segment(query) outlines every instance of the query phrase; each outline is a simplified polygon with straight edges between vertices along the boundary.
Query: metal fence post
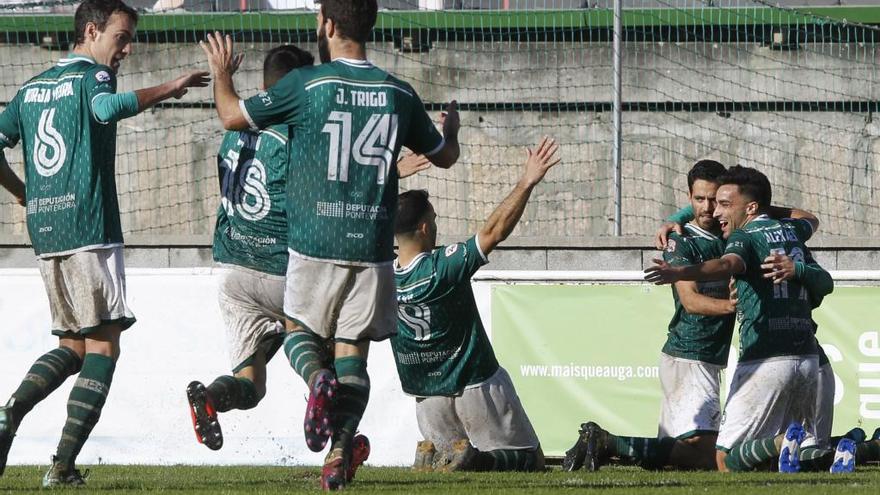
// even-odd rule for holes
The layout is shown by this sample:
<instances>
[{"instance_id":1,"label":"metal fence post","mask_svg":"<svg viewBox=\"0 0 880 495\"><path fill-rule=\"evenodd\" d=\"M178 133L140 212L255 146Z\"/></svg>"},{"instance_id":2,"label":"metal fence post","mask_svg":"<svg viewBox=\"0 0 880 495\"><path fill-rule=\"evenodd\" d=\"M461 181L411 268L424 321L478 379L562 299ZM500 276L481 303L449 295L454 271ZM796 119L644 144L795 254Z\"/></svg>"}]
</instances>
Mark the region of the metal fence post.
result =
<instances>
[{"instance_id":1,"label":"metal fence post","mask_svg":"<svg viewBox=\"0 0 880 495\"><path fill-rule=\"evenodd\" d=\"M613 101L613 134L612 159L614 170L614 236L621 236L622 232L622 134L622 16L622 0L615 0L613 12L613 79L612 83Z\"/></svg>"}]
</instances>

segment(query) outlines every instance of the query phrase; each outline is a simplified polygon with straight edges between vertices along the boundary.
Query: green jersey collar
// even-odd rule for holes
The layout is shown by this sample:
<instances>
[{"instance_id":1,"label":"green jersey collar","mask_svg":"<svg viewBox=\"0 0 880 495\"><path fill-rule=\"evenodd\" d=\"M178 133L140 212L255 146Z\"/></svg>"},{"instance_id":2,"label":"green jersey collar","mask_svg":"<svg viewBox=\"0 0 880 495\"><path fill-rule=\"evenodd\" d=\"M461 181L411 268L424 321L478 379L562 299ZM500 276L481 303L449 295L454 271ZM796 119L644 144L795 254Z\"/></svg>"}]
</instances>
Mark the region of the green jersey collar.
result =
<instances>
[{"instance_id":1,"label":"green jersey collar","mask_svg":"<svg viewBox=\"0 0 880 495\"><path fill-rule=\"evenodd\" d=\"M711 240L715 240L720 239L718 235L710 231L703 229L697 225L689 222L690 223L685 224L685 228L689 230L693 235Z\"/></svg>"},{"instance_id":2,"label":"green jersey collar","mask_svg":"<svg viewBox=\"0 0 880 495\"><path fill-rule=\"evenodd\" d=\"M57 64L59 66L64 66L69 65L73 63L80 62L86 62L92 64L96 64L95 60L85 55L74 53L69 53L66 57L59 60Z\"/></svg>"}]
</instances>

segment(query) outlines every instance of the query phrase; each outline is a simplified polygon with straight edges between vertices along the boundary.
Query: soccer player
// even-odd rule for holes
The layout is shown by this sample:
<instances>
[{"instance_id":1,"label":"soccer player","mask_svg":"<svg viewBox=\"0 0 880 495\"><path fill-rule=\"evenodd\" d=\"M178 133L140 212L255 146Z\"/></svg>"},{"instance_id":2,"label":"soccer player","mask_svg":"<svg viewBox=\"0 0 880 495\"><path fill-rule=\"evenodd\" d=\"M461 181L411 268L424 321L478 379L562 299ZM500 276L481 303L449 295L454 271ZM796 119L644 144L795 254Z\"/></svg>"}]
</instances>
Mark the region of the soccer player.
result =
<instances>
[{"instance_id":1,"label":"soccer player","mask_svg":"<svg viewBox=\"0 0 880 495\"><path fill-rule=\"evenodd\" d=\"M717 463L720 471L734 470L742 459L739 450L729 457L730 450L746 441L780 435L792 421L805 425L807 431L814 432L818 354L814 335L815 325L811 317L812 307L806 285L799 277L805 276L804 258L808 250L804 243L818 226L816 218L778 221L767 216L772 193L770 184L765 175L753 169L734 165L722 178L717 194L718 203L715 212L727 242L722 258L680 268L655 259L657 265L646 269L646 280L657 283L672 283L681 280L723 280L735 275L740 321L740 359L733 377L717 443ZM765 277L761 264L772 253L785 253L800 263L796 279L776 282ZM783 451L780 455L780 465L788 462Z\"/></svg>"},{"instance_id":2,"label":"soccer player","mask_svg":"<svg viewBox=\"0 0 880 495\"><path fill-rule=\"evenodd\" d=\"M213 259L229 268L220 283L219 298L221 311L227 330L233 376L220 376L207 386L196 380L189 384L187 392L197 439L213 450L221 449L224 440L216 413L237 409L244 410L254 408L265 394L266 364L282 344L284 283L288 260L285 200L288 171L288 129L286 125L275 125L256 132L247 130L227 132L221 144L217 159L221 198L214 234ZM313 65L314 56L290 44L272 48L265 56L263 66L263 90L270 88L292 69Z\"/></svg>"},{"instance_id":3,"label":"soccer player","mask_svg":"<svg viewBox=\"0 0 880 495\"><path fill-rule=\"evenodd\" d=\"M582 425L577 442L566 454L562 464L565 470L573 471L581 468L587 460L588 470L596 470L606 457L616 457L652 470L669 465L689 469L715 469L714 449L721 417L720 391L721 373L727 362L734 322L735 305L728 298L728 283L722 280L704 282L677 281L672 288L675 311L668 328L668 338L661 352L660 365L660 379L663 397L657 438L628 437L610 435L607 443L607 456L591 457L590 438L597 435L598 424L588 422ZM724 243L717 220L714 216L719 179L727 170L717 161L699 160L687 174L689 199L694 215L679 233L671 233L663 256L672 266L687 266L720 257L724 251Z\"/></svg>"},{"instance_id":4,"label":"soccer player","mask_svg":"<svg viewBox=\"0 0 880 495\"><path fill-rule=\"evenodd\" d=\"M511 471L543 470L544 458L537 436L521 404L508 374L498 363L479 316L469 280L479 268L488 262L487 255L506 239L519 221L533 189L559 160L555 141L544 137L534 151L529 150L523 173L515 188L494 211L477 234L468 241L434 249L437 233L436 214L425 190L413 190L401 194L394 228L399 247L395 270L399 308L396 336L392 337L392 346L403 391L417 398L416 409L418 424L425 441L419 443L414 468L430 471L432 462L441 470Z\"/></svg>"},{"instance_id":5,"label":"soccer player","mask_svg":"<svg viewBox=\"0 0 880 495\"><path fill-rule=\"evenodd\" d=\"M5 161L1 150L23 141L26 185L27 226L47 292L52 319L52 333L59 337L59 347L38 358L8 402L0 411L0 474L4 467L15 432L25 415L72 374L79 374L67 404L68 415L52 465L43 479L43 486L84 484L83 478L74 465L77 456L99 418L108 393L120 350L120 334L136 321L126 303L121 229L115 182L116 121L134 115L167 98L183 96L189 87L207 86L207 72L193 72L158 86L122 94L116 94L116 74L122 61L130 54L138 14L119 0L86 0L78 7L74 16L76 41L73 52L23 85L0 117L0 161ZM20 186L11 190L22 201Z\"/></svg>"},{"instance_id":6,"label":"soccer player","mask_svg":"<svg viewBox=\"0 0 880 495\"><path fill-rule=\"evenodd\" d=\"M292 366L308 385L310 392L304 427L307 446L314 451L321 451L332 436L321 479L323 489L334 490L346 486L346 474L352 458L352 442L369 397L370 381L365 365L370 342L389 338L396 330L396 303L393 266L393 217L396 211L398 174L395 165L401 146L428 157L433 164L448 169L459 157L459 120L453 101L443 119L443 137L437 131L412 87L366 61L366 45L377 16L376 0L323 0L317 16L319 54L323 65L291 71L268 91L246 100L239 100L230 77L235 60L231 37L211 36L202 44L215 77L214 94L219 117L226 129L264 128L278 123L292 126L290 149L291 174L287 194L289 260L284 301L287 335L283 346ZM334 339L333 365L320 357L326 339Z\"/></svg>"}]
</instances>

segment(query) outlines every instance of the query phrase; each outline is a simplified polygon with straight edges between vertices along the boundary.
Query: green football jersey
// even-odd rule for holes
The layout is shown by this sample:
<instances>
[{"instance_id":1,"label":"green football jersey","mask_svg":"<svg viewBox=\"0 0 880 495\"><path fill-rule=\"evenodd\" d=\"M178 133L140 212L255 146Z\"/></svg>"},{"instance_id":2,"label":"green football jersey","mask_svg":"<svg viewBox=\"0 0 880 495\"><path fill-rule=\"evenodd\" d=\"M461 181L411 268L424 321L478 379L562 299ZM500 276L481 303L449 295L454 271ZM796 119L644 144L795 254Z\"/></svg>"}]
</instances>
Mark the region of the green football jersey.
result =
<instances>
[{"instance_id":1,"label":"green football jersey","mask_svg":"<svg viewBox=\"0 0 880 495\"><path fill-rule=\"evenodd\" d=\"M338 59L330 63L300 68L290 72L268 91L243 101L241 106L251 126L257 128L283 123L291 125L290 170L287 199L288 215L288 248L306 257L366 265L385 263L393 260L393 218L396 212L398 185L396 161L401 146L406 146L416 153L431 154L442 148L443 140L425 111L423 104L412 87L365 61Z\"/></svg>"},{"instance_id":2,"label":"green football jersey","mask_svg":"<svg viewBox=\"0 0 880 495\"><path fill-rule=\"evenodd\" d=\"M116 123L99 122L91 110L91 102L98 94L116 92L116 76L109 67L95 64L90 58L72 54L23 85L0 117L0 138L5 146L14 146L20 140L23 144L27 205L27 226L35 252L40 257L56 256L83 250L119 245L123 242L115 180Z\"/></svg>"},{"instance_id":3,"label":"green football jersey","mask_svg":"<svg viewBox=\"0 0 880 495\"><path fill-rule=\"evenodd\" d=\"M740 362L783 356L817 355L818 351L815 335L816 326L811 317L812 306L807 288L794 279L776 285L763 277L764 273L760 266L765 258L774 252L784 253L795 261L813 262L805 243L812 234L811 224L804 220L773 220L763 214L731 234L726 245L725 255L736 255L742 259L747 270L737 277L736 284L738 294L737 315L740 322Z\"/></svg>"},{"instance_id":4,"label":"green football jersey","mask_svg":"<svg viewBox=\"0 0 880 495\"><path fill-rule=\"evenodd\" d=\"M691 314L684 309L674 284L672 290L675 307L675 312L668 328L668 338L661 352L671 356L700 361L718 365L726 365L728 357L735 319L733 314L725 316L707 316ZM696 264L721 257L724 252L725 243L719 236L691 223L684 225L684 235L671 234L663 257L671 266L684 266ZM726 299L728 295L727 281L696 282L698 292L703 296Z\"/></svg>"},{"instance_id":5,"label":"green football jersey","mask_svg":"<svg viewBox=\"0 0 880 495\"><path fill-rule=\"evenodd\" d=\"M213 246L213 256L215 261L237 265L270 274L285 275L288 261L285 203L288 168L288 127L283 125L265 129L258 133L249 131L229 132L224 136L218 155L218 178L220 182L221 203L218 209Z\"/></svg>"},{"instance_id":6,"label":"green football jersey","mask_svg":"<svg viewBox=\"0 0 880 495\"><path fill-rule=\"evenodd\" d=\"M487 262L474 237L465 242L438 248L431 253L421 253L407 267L395 267L398 304L398 334L390 339L403 391L408 394L418 396L452 396L460 394L467 386L481 383L487 380L497 371L499 366L481 321L472 290L470 280L474 273Z\"/></svg>"}]
</instances>

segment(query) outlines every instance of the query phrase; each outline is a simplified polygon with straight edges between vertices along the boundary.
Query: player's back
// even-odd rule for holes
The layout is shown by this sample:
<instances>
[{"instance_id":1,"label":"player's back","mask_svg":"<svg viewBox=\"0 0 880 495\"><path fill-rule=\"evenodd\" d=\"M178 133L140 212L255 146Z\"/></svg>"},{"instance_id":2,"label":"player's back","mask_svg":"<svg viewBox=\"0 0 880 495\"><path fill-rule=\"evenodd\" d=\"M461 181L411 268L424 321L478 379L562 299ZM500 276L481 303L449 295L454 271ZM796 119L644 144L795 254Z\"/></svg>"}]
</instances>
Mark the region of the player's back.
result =
<instances>
[{"instance_id":1,"label":"player's back","mask_svg":"<svg viewBox=\"0 0 880 495\"><path fill-rule=\"evenodd\" d=\"M480 318L469 280L479 266L485 263L474 238L468 241L439 248L430 253L422 253L407 266L395 269L398 300L398 334L391 339L404 391L414 395L454 395L468 386L487 380L497 371L498 364Z\"/></svg>"},{"instance_id":2,"label":"player's back","mask_svg":"<svg viewBox=\"0 0 880 495\"><path fill-rule=\"evenodd\" d=\"M287 247L286 192L288 169L288 128L285 124L268 128L259 132L245 131L230 131L224 136L218 155L218 178L220 183L221 203L218 208L213 247L213 256L216 262L232 264L283 277L286 273L288 256Z\"/></svg>"},{"instance_id":3,"label":"player's back","mask_svg":"<svg viewBox=\"0 0 880 495\"><path fill-rule=\"evenodd\" d=\"M90 100L95 88L110 85L115 92L115 77L107 66L97 65L88 58L71 56L32 79L20 88L12 104L16 106L25 163L28 229L36 253L43 256L63 254L89 248L122 243L115 183L115 158L116 124L98 122L91 112Z\"/></svg>"},{"instance_id":4,"label":"player's back","mask_svg":"<svg viewBox=\"0 0 880 495\"><path fill-rule=\"evenodd\" d=\"M294 91L303 98L296 106L302 110L290 123L294 127L291 148L291 187L289 197L290 247L298 253L317 258L369 264L390 262L393 258L393 216L396 209L398 181L396 159L402 144L415 149L426 149L417 142L435 137L436 131L428 136L413 136L425 127L423 105L411 87L365 61L339 60L330 63L294 70L275 86L279 91ZM421 121L414 126L413 117Z\"/></svg>"},{"instance_id":5,"label":"player's back","mask_svg":"<svg viewBox=\"0 0 880 495\"><path fill-rule=\"evenodd\" d=\"M812 307L807 289L795 279L776 284L764 277L764 272L760 266L765 258L774 253L785 254L797 262L814 262L805 243L812 234L812 227L804 220L775 220L762 215L735 232L728 239L726 251L742 257L746 267L746 273L737 278L738 304L738 316L741 322L740 333L740 360L745 361L779 356L816 355L815 324L811 317Z\"/></svg>"}]
</instances>

